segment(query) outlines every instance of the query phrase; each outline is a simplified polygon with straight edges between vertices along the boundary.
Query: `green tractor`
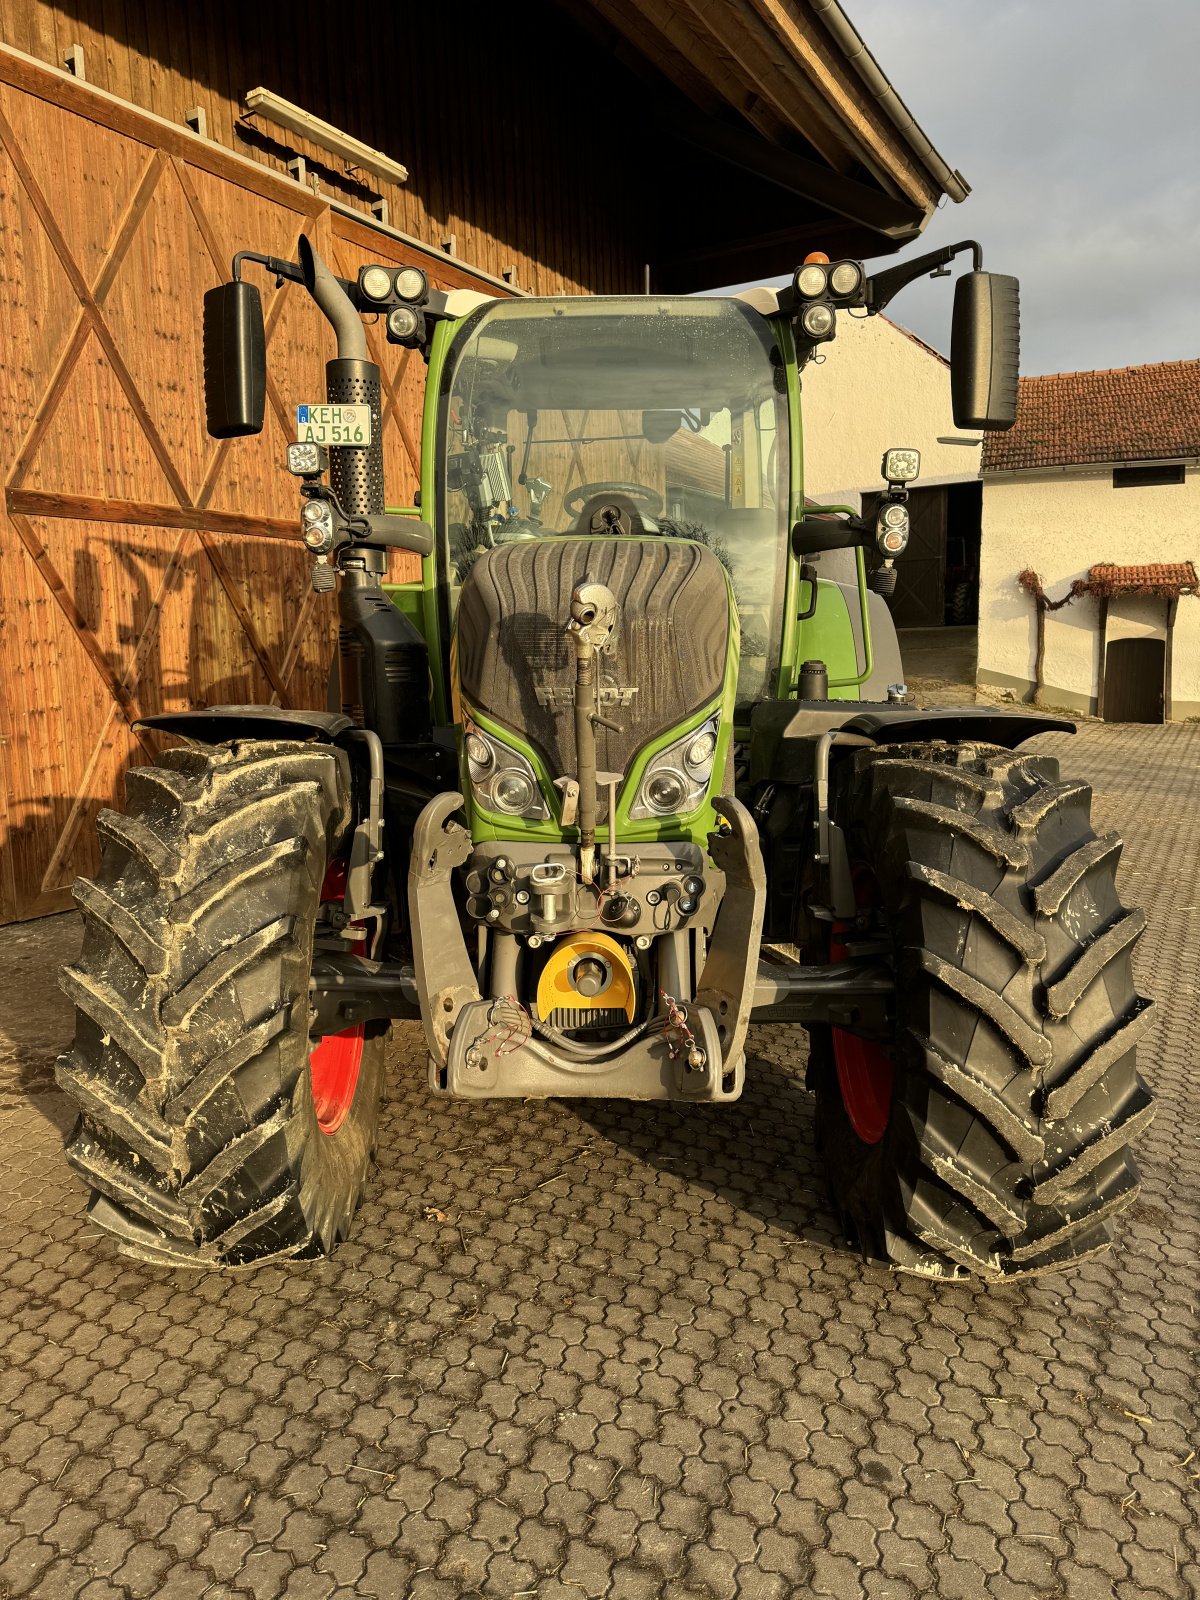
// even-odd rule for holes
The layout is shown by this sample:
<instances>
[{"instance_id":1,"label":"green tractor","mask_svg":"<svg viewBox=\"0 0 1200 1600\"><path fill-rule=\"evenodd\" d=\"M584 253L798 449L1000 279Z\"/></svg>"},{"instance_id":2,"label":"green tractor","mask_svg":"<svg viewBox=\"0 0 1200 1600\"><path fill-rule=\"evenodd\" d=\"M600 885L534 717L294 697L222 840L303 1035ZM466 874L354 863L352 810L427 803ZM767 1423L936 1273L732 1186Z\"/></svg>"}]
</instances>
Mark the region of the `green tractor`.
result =
<instances>
[{"instance_id":1,"label":"green tractor","mask_svg":"<svg viewBox=\"0 0 1200 1600\"><path fill-rule=\"evenodd\" d=\"M743 1090L749 1024L806 1026L817 1138L837 1213L864 1253L915 1273L997 1278L1064 1265L1106 1244L1139 1179L1127 1145L1153 1112L1133 1051L1151 1019L1130 967L1143 916L1122 907L1113 878L1121 842L1091 830L1088 787L1019 745L1065 721L986 708L917 709L909 700L885 599L906 540L917 450L885 452L886 493L871 521L803 498L800 376L848 313L877 314L903 285L972 251L953 298L952 389L959 427L1010 427L1016 411L1017 281L983 272L978 245L957 245L871 275L857 262L809 258L786 288L727 297L502 298L431 291L421 270L370 265L343 281L303 239L298 263L244 251L204 303L208 431L224 439L261 430L266 382L262 304L247 267L303 284L337 335L324 402L301 407L289 457L316 588L338 592L340 647L327 710L226 705L144 719L180 741L127 776L127 811L101 813L99 876L78 882L85 947L62 979L79 1019L57 1077L80 1108L67 1156L94 1191L90 1214L129 1254L154 1263L221 1268L330 1250L348 1232L377 1141L386 1036L393 1019L421 1022L431 1095L733 1102ZM385 509L379 369L368 357L363 315L428 361L419 507ZM390 548L422 557L420 582L384 583Z\"/></svg>"}]
</instances>

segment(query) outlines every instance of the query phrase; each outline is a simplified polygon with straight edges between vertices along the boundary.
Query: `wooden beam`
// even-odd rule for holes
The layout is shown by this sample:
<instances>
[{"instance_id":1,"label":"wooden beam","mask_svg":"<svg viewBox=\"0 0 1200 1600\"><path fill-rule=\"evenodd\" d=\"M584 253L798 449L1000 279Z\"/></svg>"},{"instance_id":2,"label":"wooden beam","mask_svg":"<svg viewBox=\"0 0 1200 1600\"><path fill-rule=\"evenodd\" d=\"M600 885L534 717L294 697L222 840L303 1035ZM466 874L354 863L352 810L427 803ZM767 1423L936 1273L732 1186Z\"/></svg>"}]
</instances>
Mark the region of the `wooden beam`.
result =
<instances>
[{"instance_id":1,"label":"wooden beam","mask_svg":"<svg viewBox=\"0 0 1200 1600\"><path fill-rule=\"evenodd\" d=\"M623 34L641 57L670 80L694 106L709 116L714 114L712 88L718 90L722 100L769 142L785 137L785 127L757 95L748 89L731 58L713 45L707 34L670 0L592 0L598 10Z\"/></svg>"},{"instance_id":2,"label":"wooden beam","mask_svg":"<svg viewBox=\"0 0 1200 1600\"><path fill-rule=\"evenodd\" d=\"M1170 723L1173 719L1173 637L1178 605L1178 596L1172 596L1167 601L1165 637L1163 689L1162 697L1163 723Z\"/></svg>"},{"instance_id":3,"label":"wooden beam","mask_svg":"<svg viewBox=\"0 0 1200 1600\"><path fill-rule=\"evenodd\" d=\"M835 258L864 256L871 247L871 236L862 229L825 215L805 218L799 225L717 240L707 247L657 259L651 264L657 286L665 293L689 293L718 286L779 275L793 270L810 250L821 249Z\"/></svg>"},{"instance_id":4,"label":"wooden beam","mask_svg":"<svg viewBox=\"0 0 1200 1600\"><path fill-rule=\"evenodd\" d=\"M117 500L48 491L11 488L5 493L9 514L43 518L64 518L96 522L177 529L217 535L235 535L284 539L300 545L299 521L234 514L196 507L127 500Z\"/></svg>"},{"instance_id":5,"label":"wooden beam","mask_svg":"<svg viewBox=\"0 0 1200 1600\"><path fill-rule=\"evenodd\" d=\"M891 180L916 203L924 207L937 201L940 190L927 171L922 168L893 124L875 105L867 89L819 21L806 6L793 0L729 0L730 8L740 13L750 9L758 14L812 85L822 103L834 109L864 162L878 177Z\"/></svg>"},{"instance_id":6,"label":"wooden beam","mask_svg":"<svg viewBox=\"0 0 1200 1600\"><path fill-rule=\"evenodd\" d=\"M660 126L686 142L752 174L766 179L792 194L815 203L840 216L894 238L916 238L924 221L924 210L805 158L765 143L748 130L702 117L683 103L663 111Z\"/></svg>"},{"instance_id":7,"label":"wooden beam","mask_svg":"<svg viewBox=\"0 0 1200 1600\"><path fill-rule=\"evenodd\" d=\"M730 4L728 0L680 0L681 9L690 11L699 27L724 50L736 65L744 82L774 110L786 127L801 135L835 171L844 172L856 159L828 102L814 92L807 75L796 71L795 64L775 32L746 6Z\"/></svg>"},{"instance_id":8,"label":"wooden beam","mask_svg":"<svg viewBox=\"0 0 1200 1600\"><path fill-rule=\"evenodd\" d=\"M673 48L665 37L657 35L652 63L646 53L646 24L640 18L635 5L623 4L621 0L592 0L592 4L580 5L574 0L558 0L561 9L600 49L620 62L625 69L644 82L652 82L657 74L665 76L701 110L710 114L718 111L724 102L720 89L697 70L688 56Z\"/></svg>"}]
</instances>

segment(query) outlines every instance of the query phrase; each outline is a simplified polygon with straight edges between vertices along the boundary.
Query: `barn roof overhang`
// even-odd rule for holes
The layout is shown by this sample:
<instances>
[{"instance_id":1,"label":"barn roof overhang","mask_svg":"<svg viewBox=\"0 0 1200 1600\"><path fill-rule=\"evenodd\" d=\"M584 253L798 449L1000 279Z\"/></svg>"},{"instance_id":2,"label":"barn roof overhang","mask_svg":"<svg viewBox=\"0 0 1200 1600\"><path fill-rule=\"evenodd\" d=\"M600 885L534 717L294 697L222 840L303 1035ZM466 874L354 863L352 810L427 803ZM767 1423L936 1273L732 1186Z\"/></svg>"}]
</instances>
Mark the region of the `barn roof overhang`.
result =
<instances>
[{"instance_id":1,"label":"barn roof overhang","mask_svg":"<svg viewBox=\"0 0 1200 1600\"><path fill-rule=\"evenodd\" d=\"M788 272L811 249L865 258L891 254L918 236L943 197L962 201L970 185L936 152L836 0L561 0L564 9L605 46L616 74L635 86L632 97L614 80L613 115L636 118L648 148L647 171L665 178L649 264L655 288L684 292Z\"/></svg>"}]
</instances>

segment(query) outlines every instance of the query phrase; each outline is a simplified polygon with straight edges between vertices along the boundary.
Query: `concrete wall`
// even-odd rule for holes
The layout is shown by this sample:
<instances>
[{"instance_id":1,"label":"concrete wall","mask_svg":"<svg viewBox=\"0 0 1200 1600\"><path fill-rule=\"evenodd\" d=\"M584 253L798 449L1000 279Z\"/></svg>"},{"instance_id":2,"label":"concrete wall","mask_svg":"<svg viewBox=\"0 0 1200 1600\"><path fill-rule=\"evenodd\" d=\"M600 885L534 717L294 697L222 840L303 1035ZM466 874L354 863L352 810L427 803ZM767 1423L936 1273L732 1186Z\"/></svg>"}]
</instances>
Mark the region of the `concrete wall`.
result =
<instances>
[{"instance_id":1,"label":"concrete wall","mask_svg":"<svg viewBox=\"0 0 1200 1600\"><path fill-rule=\"evenodd\" d=\"M921 484L960 481L979 476L981 446L938 445L938 437L960 434L952 419L949 366L935 353L883 316L856 318L840 312L836 338L824 348L824 361L810 363L802 373L804 436L804 491L810 498L834 504L836 498L876 491L883 487L879 469L884 449L891 446L913 446L922 452ZM950 298L947 294L947 335L949 330Z\"/></svg>"},{"instance_id":2,"label":"concrete wall","mask_svg":"<svg viewBox=\"0 0 1200 1600\"><path fill-rule=\"evenodd\" d=\"M1017 584L1018 572L1030 565L1040 574L1047 594L1055 600L1093 565L1107 560L1123 565L1191 559L1200 567L1200 468L1188 469L1183 485L1112 489L1111 467L987 475L983 493L978 682L1024 695L1032 688L1036 643L1034 602ZM1093 713L1096 707L1098 652L1098 603L1086 597L1046 617L1045 703ZM1200 598L1180 598L1174 636L1171 692L1174 719L1200 715ZM1130 598L1110 602L1108 639L1135 636L1165 637L1165 601Z\"/></svg>"}]
</instances>

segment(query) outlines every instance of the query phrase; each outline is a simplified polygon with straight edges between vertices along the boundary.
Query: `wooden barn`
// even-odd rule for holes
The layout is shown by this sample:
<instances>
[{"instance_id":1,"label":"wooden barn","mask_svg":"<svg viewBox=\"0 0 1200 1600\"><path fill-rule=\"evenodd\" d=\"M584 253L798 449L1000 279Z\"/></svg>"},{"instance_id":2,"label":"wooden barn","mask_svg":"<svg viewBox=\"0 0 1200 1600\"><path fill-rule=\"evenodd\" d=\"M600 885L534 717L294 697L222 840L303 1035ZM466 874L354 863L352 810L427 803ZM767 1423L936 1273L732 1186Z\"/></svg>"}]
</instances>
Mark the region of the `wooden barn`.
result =
<instances>
[{"instance_id":1,"label":"wooden barn","mask_svg":"<svg viewBox=\"0 0 1200 1600\"><path fill-rule=\"evenodd\" d=\"M294 492L280 465L296 401L319 395L326 340L297 287L264 288L271 366L267 425L260 438L215 446L202 426L200 300L240 248L292 257L303 229L346 276L364 259L422 265L436 287L469 286L496 293L692 291L790 271L808 250L878 257L914 239L943 195L961 201L967 186L934 150L834 0L526 0L519 8L460 4L451 15L404 3L343 14L305 0L146 6L129 0L0 0L0 280L3 284L0 459L0 921L64 909L73 877L93 867L94 812L120 794L123 770L152 752L135 721L150 711L234 700L323 705L334 623L330 600L313 595L296 529ZM381 343L389 498L406 503L416 483L423 372L420 358Z\"/></svg>"}]
</instances>

